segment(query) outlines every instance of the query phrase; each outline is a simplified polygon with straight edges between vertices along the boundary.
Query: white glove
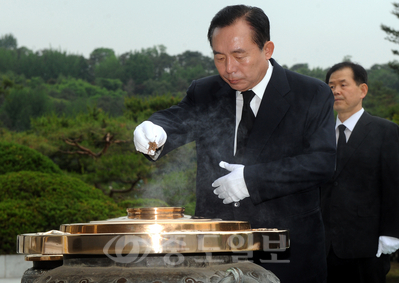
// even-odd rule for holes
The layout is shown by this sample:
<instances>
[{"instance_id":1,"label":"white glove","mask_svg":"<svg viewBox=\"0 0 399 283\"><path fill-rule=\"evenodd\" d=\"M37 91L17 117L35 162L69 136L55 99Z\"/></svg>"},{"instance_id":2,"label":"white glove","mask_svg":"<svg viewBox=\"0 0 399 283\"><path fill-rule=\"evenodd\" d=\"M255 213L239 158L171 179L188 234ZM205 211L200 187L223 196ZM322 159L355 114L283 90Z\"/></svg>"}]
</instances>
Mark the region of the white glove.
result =
<instances>
[{"instance_id":1,"label":"white glove","mask_svg":"<svg viewBox=\"0 0 399 283\"><path fill-rule=\"evenodd\" d=\"M237 202L249 196L248 190L244 178L244 165L238 164L231 164L221 161L219 164L220 167L228 170L230 173L216 180L212 184L212 186L215 187L214 194L218 195L219 198L223 199L223 204L228 204L232 202Z\"/></svg>"},{"instance_id":2,"label":"white glove","mask_svg":"<svg viewBox=\"0 0 399 283\"><path fill-rule=\"evenodd\" d=\"M156 125L149 121L145 121L137 126L134 132L134 136L133 137L135 146L137 151L147 154L152 156L155 155L155 150L161 147L166 143L167 135L163 128L157 125ZM150 148L150 143L156 142L156 148Z\"/></svg>"},{"instance_id":3,"label":"white glove","mask_svg":"<svg viewBox=\"0 0 399 283\"><path fill-rule=\"evenodd\" d=\"M386 236L381 236L379 237L379 241L378 250L376 256L379 257L380 257L381 254L390 254L394 252L399 249L399 239L394 237Z\"/></svg>"}]
</instances>

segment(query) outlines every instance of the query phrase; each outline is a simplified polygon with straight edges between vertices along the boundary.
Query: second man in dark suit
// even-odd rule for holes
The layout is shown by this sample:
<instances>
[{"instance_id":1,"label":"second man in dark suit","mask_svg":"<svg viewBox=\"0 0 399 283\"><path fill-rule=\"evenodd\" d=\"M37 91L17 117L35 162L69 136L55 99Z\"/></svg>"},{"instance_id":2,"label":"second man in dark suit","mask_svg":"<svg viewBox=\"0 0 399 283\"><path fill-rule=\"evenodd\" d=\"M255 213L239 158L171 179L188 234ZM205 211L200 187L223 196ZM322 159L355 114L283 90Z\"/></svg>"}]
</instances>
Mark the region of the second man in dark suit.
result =
<instances>
[{"instance_id":1,"label":"second man in dark suit","mask_svg":"<svg viewBox=\"0 0 399 283\"><path fill-rule=\"evenodd\" d=\"M325 224L328 272L328 282L352 283L357 282L385 282L385 278L390 266L389 254L399 248L399 128L395 123L384 119L372 116L363 110L362 102L368 91L366 70L360 65L349 62L344 62L335 65L327 72L326 81L331 87L335 99L334 108L338 114L336 122L337 148L337 161L335 175L327 184L322 187L322 205L323 219Z\"/></svg>"}]
</instances>

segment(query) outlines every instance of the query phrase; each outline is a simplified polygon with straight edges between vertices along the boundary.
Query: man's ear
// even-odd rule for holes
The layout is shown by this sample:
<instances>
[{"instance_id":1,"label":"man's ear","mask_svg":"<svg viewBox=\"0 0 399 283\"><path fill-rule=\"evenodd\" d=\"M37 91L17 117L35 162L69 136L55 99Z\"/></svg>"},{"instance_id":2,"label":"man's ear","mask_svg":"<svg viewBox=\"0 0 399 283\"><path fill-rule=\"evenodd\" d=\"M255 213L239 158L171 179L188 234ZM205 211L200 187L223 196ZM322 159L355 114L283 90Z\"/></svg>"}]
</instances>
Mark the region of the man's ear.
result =
<instances>
[{"instance_id":1,"label":"man's ear","mask_svg":"<svg viewBox=\"0 0 399 283\"><path fill-rule=\"evenodd\" d=\"M364 83L359 86L362 94L361 96L362 100L367 94L368 90L368 85L365 83Z\"/></svg>"},{"instance_id":2,"label":"man's ear","mask_svg":"<svg viewBox=\"0 0 399 283\"><path fill-rule=\"evenodd\" d=\"M265 55L268 60L271 58L274 51L274 43L271 41L267 41L264 45L263 50Z\"/></svg>"}]
</instances>

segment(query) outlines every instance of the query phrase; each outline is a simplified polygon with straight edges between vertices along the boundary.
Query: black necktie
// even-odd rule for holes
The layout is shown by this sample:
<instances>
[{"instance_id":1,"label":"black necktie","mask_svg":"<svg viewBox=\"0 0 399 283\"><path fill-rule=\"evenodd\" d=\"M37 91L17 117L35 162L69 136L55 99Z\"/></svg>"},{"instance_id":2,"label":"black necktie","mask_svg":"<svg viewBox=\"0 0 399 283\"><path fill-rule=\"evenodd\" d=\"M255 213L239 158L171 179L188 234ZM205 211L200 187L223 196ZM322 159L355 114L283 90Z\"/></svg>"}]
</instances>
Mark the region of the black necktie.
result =
<instances>
[{"instance_id":1,"label":"black necktie","mask_svg":"<svg viewBox=\"0 0 399 283\"><path fill-rule=\"evenodd\" d=\"M255 119L255 116L250 106L250 103L255 94L252 90L247 91L243 92L242 93L244 100L244 104L243 106L241 120L238 127L237 134L237 145L236 156L241 155L243 154L247 141Z\"/></svg>"},{"instance_id":2,"label":"black necktie","mask_svg":"<svg viewBox=\"0 0 399 283\"><path fill-rule=\"evenodd\" d=\"M346 127L342 124L338 126L339 132L339 134L337 146L336 165L336 168L338 168L338 163L342 158L342 148L345 146L346 142L346 136L344 130L345 132Z\"/></svg>"}]
</instances>

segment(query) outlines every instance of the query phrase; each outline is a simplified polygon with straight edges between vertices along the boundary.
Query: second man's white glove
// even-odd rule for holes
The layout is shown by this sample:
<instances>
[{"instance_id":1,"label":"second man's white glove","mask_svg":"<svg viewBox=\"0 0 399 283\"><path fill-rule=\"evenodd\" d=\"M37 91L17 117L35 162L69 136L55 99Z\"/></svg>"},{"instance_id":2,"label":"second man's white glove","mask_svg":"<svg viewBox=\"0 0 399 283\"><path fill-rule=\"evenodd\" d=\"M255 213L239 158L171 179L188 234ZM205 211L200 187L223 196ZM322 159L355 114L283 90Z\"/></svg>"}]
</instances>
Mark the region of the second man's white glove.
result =
<instances>
[{"instance_id":1,"label":"second man's white glove","mask_svg":"<svg viewBox=\"0 0 399 283\"><path fill-rule=\"evenodd\" d=\"M137 151L153 156L156 150L164 145L167 139L167 135L163 128L157 125L156 125L149 121L145 121L137 126L134 132L133 140Z\"/></svg>"},{"instance_id":2,"label":"second man's white glove","mask_svg":"<svg viewBox=\"0 0 399 283\"><path fill-rule=\"evenodd\" d=\"M379 241L378 250L376 256L380 258L381 254L390 254L394 252L399 249L399 239L394 237L386 236L381 236L379 237Z\"/></svg>"},{"instance_id":3,"label":"second man's white glove","mask_svg":"<svg viewBox=\"0 0 399 283\"><path fill-rule=\"evenodd\" d=\"M212 184L212 186L215 187L214 194L218 195L219 198L223 199L223 204L228 204L233 202L237 202L249 196L248 190L244 178L244 165L238 164L231 164L221 161L219 164L219 166L230 171L230 173L216 180Z\"/></svg>"}]
</instances>

